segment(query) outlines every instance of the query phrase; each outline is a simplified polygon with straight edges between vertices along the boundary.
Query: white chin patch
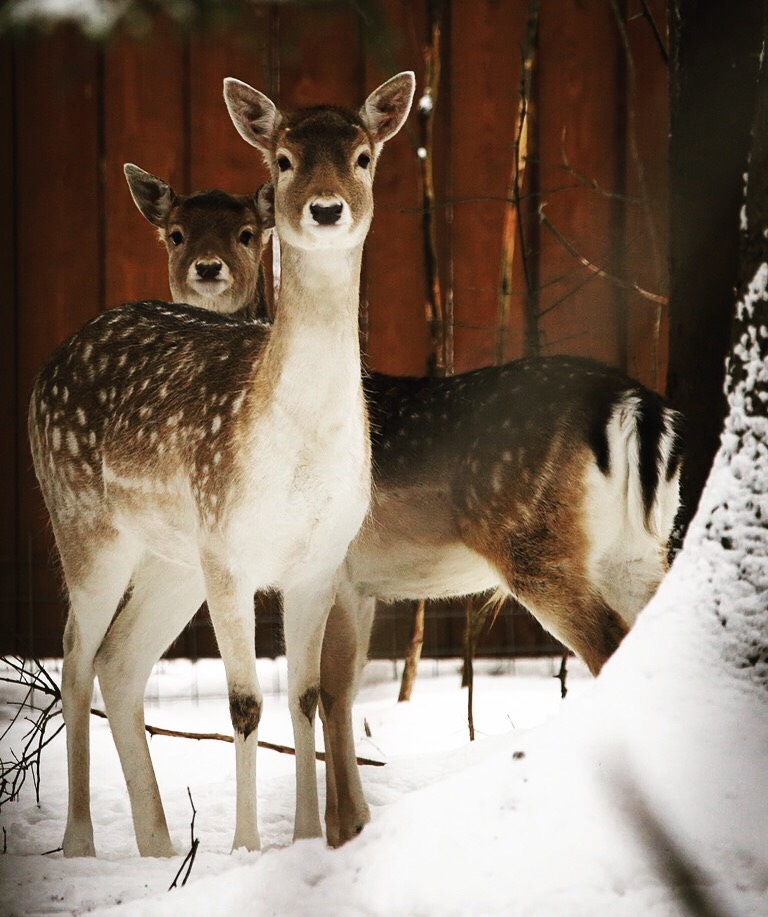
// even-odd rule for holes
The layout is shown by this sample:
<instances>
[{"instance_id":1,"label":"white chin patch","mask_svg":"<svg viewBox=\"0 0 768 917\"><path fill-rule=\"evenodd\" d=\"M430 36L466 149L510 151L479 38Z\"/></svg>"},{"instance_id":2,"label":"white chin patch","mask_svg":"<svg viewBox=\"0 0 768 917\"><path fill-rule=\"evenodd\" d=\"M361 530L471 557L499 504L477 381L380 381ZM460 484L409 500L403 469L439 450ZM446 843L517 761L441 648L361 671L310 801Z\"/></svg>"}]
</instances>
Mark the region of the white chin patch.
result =
<instances>
[{"instance_id":1,"label":"white chin patch","mask_svg":"<svg viewBox=\"0 0 768 917\"><path fill-rule=\"evenodd\" d=\"M196 281L187 284L188 300L191 304L214 311L223 312L231 311L230 297L228 294L229 282L220 280L218 281Z\"/></svg>"}]
</instances>

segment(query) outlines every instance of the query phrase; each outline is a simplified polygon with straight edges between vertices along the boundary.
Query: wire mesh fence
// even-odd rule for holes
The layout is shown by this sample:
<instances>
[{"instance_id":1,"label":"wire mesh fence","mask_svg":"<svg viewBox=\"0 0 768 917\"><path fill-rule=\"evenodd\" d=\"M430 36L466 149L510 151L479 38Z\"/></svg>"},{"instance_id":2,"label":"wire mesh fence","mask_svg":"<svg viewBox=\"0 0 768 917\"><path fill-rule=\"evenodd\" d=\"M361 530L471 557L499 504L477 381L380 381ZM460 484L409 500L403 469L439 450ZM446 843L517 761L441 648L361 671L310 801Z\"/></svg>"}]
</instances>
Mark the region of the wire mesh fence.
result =
<instances>
[{"instance_id":1,"label":"wire mesh fence","mask_svg":"<svg viewBox=\"0 0 768 917\"><path fill-rule=\"evenodd\" d=\"M49 558L28 552L19 562L7 557L0 558L0 613L3 622L0 654L16 653L28 657L56 657L61 655L63 631L66 618L66 603L59 575ZM508 600L494 619L489 615L481 630L476 649L477 656L505 658L556 655L562 651L561 644L543 630L536 620L513 600ZM482 604L482 598L469 598L426 602L423 657L436 659L463 657L468 601L476 611ZM405 601L389 604L379 603L370 646L371 658L397 660L404 658L409 643L415 602ZM279 595L259 593L255 598L255 641L258 656L273 658L284 653ZM196 659L218 656L215 639L206 608L202 607L168 650L166 656Z\"/></svg>"}]
</instances>

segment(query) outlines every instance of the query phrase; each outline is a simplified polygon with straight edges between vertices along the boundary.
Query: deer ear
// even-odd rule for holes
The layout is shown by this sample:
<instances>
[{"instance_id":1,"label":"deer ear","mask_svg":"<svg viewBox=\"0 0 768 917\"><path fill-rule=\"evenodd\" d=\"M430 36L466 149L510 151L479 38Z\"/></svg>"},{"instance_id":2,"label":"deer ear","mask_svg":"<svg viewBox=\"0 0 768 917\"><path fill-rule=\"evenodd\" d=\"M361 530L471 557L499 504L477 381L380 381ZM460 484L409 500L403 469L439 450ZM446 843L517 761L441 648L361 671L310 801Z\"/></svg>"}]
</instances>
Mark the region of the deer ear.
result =
<instances>
[{"instance_id":1,"label":"deer ear","mask_svg":"<svg viewBox=\"0 0 768 917\"><path fill-rule=\"evenodd\" d=\"M280 120L280 114L272 101L262 93L245 83L233 78L225 78L224 83L224 99L231 118L237 130L246 141L260 150L269 165L271 162L273 151L273 137Z\"/></svg>"},{"instance_id":2,"label":"deer ear","mask_svg":"<svg viewBox=\"0 0 768 917\"><path fill-rule=\"evenodd\" d=\"M394 76L371 93L360 110L360 114L376 144L382 144L396 134L404 123L410 110L415 90L415 74L411 71L405 71Z\"/></svg>"},{"instance_id":3,"label":"deer ear","mask_svg":"<svg viewBox=\"0 0 768 917\"><path fill-rule=\"evenodd\" d=\"M260 219L262 231L268 230L274 227L275 223L274 198L274 189L272 183L265 183L259 187L255 195L255 200L256 208Z\"/></svg>"},{"instance_id":4,"label":"deer ear","mask_svg":"<svg viewBox=\"0 0 768 917\"><path fill-rule=\"evenodd\" d=\"M136 206L148 221L158 227L163 228L171 208L176 198L174 191L166 182L147 172L132 163L125 163L123 169L130 191Z\"/></svg>"}]
</instances>

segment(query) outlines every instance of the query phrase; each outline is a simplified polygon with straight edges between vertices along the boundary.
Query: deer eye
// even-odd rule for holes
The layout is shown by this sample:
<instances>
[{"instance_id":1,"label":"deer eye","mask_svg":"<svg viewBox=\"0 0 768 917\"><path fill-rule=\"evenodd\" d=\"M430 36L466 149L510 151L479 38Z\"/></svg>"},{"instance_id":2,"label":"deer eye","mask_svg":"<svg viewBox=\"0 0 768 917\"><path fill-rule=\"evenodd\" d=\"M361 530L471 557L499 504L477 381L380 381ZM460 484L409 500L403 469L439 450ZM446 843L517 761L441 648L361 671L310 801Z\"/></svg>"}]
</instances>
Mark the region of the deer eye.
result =
<instances>
[{"instance_id":1,"label":"deer eye","mask_svg":"<svg viewBox=\"0 0 768 917\"><path fill-rule=\"evenodd\" d=\"M249 245L254 236L254 233L248 230L245 230L240 233L239 240L242 245L247 246Z\"/></svg>"},{"instance_id":2,"label":"deer eye","mask_svg":"<svg viewBox=\"0 0 768 917\"><path fill-rule=\"evenodd\" d=\"M367 169L370 163L371 159L370 155L364 152L358 156L357 165L363 169Z\"/></svg>"},{"instance_id":3,"label":"deer eye","mask_svg":"<svg viewBox=\"0 0 768 917\"><path fill-rule=\"evenodd\" d=\"M180 246L184 240L183 234L177 230L170 233L169 237L174 246Z\"/></svg>"},{"instance_id":4,"label":"deer eye","mask_svg":"<svg viewBox=\"0 0 768 917\"><path fill-rule=\"evenodd\" d=\"M282 155L277 157L277 165L280 172L286 172L292 168L290 160L286 156Z\"/></svg>"}]
</instances>

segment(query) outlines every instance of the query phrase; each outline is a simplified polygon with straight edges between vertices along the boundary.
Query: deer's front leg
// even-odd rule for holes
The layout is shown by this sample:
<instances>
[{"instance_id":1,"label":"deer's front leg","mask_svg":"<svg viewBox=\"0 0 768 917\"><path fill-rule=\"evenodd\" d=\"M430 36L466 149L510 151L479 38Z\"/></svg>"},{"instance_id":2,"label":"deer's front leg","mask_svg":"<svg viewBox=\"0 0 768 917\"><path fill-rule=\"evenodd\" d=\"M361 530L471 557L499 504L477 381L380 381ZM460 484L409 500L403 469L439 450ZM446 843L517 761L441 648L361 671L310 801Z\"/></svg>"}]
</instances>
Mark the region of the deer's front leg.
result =
<instances>
[{"instance_id":1,"label":"deer's front leg","mask_svg":"<svg viewBox=\"0 0 768 917\"><path fill-rule=\"evenodd\" d=\"M289 705L293 728L296 754L296 805L294 839L321 837L315 757L315 720L320 694L320 667L321 651L326 623L335 590L335 576L289 588L283 592L284 620L284 631L288 670Z\"/></svg>"},{"instance_id":2,"label":"deer's front leg","mask_svg":"<svg viewBox=\"0 0 768 917\"><path fill-rule=\"evenodd\" d=\"M208 559L203 563L209 610L217 642L226 672L230 711L233 728L236 760L236 822L233 849L260 850L260 841L257 824L256 783L256 758L259 723L262 705L262 694L256 672L254 633L255 623L252 585L236 578L221 565Z\"/></svg>"}]
</instances>

